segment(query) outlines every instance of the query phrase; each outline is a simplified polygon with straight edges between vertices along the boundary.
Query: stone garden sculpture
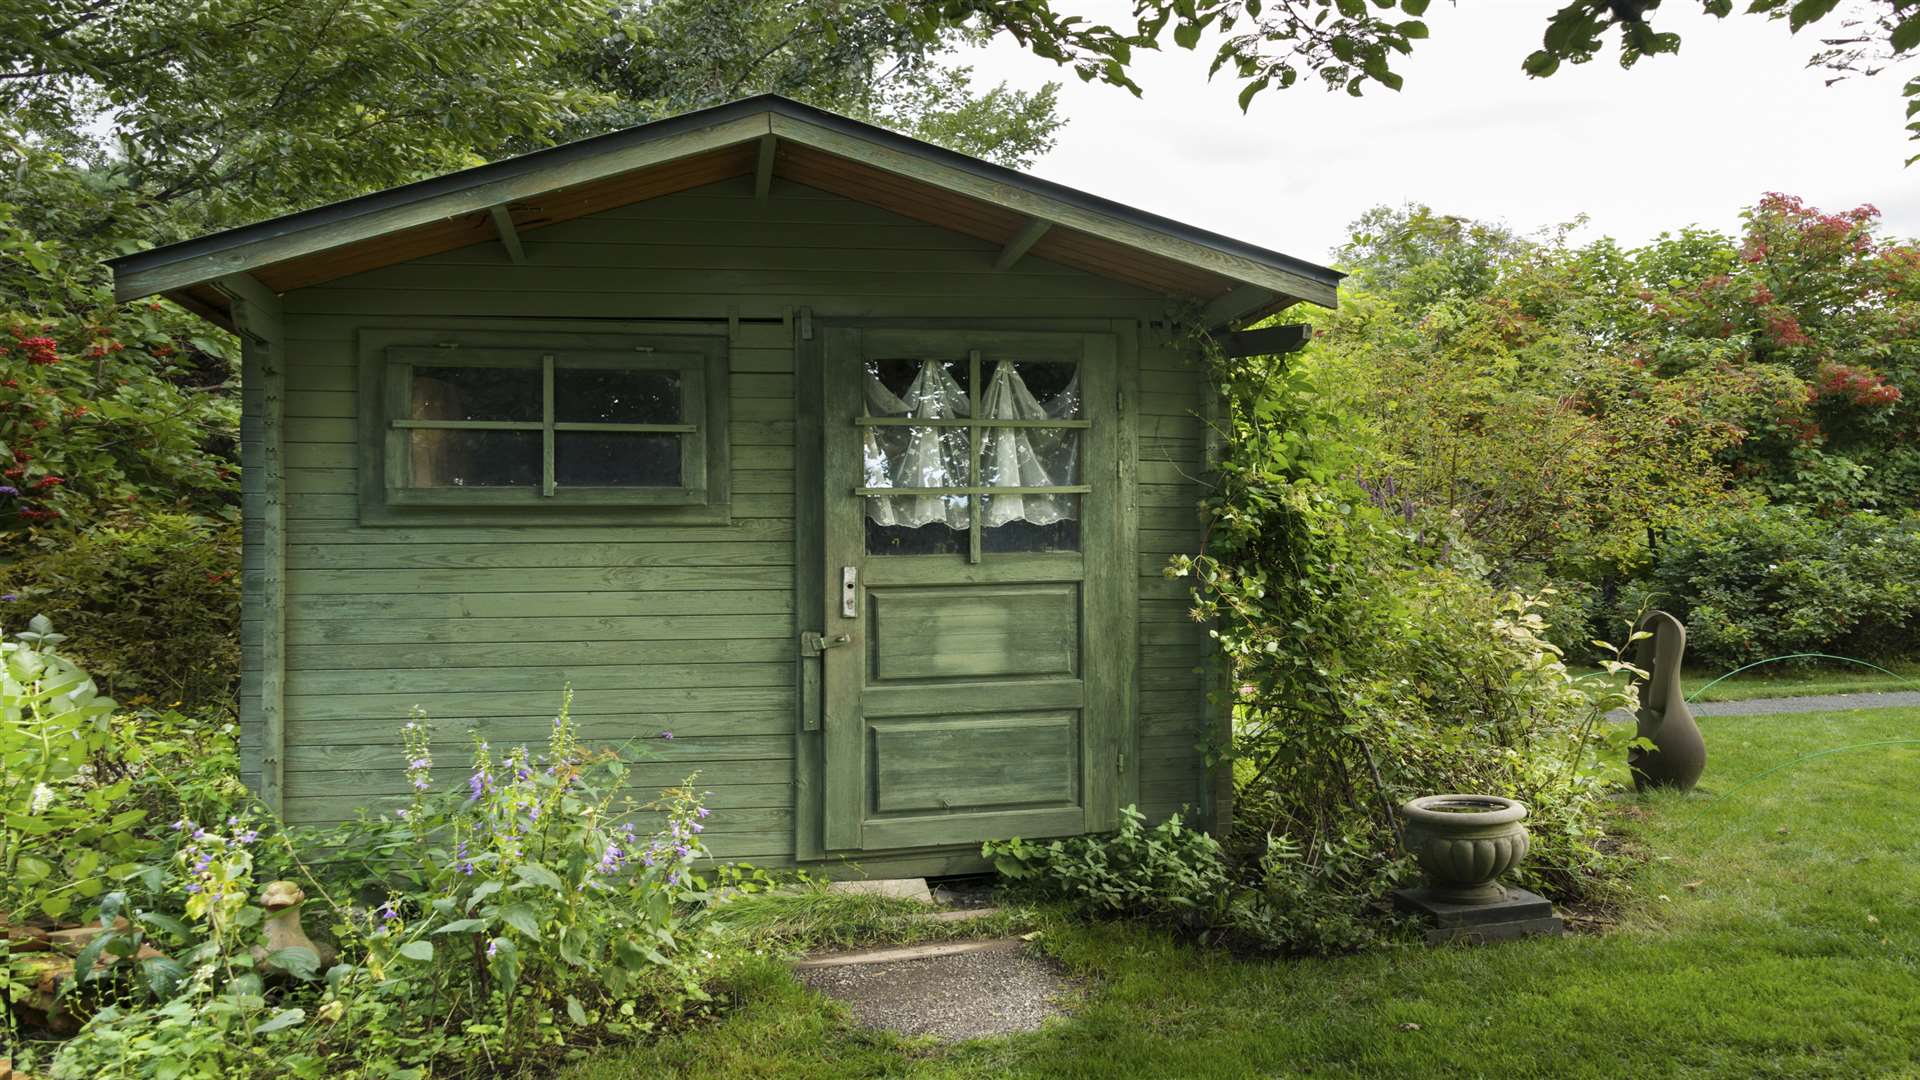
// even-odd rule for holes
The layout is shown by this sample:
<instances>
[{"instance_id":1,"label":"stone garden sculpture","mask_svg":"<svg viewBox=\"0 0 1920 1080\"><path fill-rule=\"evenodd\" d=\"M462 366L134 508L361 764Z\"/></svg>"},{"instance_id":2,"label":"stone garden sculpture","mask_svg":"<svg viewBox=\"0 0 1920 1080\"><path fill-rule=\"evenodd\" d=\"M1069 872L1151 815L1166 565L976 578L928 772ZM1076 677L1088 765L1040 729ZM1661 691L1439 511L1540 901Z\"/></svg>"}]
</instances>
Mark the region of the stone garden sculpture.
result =
<instances>
[{"instance_id":1,"label":"stone garden sculpture","mask_svg":"<svg viewBox=\"0 0 1920 1080\"><path fill-rule=\"evenodd\" d=\"M1671 614L1654 609L1643 618L1636 631L1650 634L1637 643L1633 662L1649 674L1641 689L1641 704L1636 714L1638 736L1653 742L1653 749L1630 748L1627 760L1638 791L1660 786L1685 791L1693 789L1706 764L1706 746L1683 695L1681 669L1686 639L1685 626Z\"/></svg>"}]
</instances>

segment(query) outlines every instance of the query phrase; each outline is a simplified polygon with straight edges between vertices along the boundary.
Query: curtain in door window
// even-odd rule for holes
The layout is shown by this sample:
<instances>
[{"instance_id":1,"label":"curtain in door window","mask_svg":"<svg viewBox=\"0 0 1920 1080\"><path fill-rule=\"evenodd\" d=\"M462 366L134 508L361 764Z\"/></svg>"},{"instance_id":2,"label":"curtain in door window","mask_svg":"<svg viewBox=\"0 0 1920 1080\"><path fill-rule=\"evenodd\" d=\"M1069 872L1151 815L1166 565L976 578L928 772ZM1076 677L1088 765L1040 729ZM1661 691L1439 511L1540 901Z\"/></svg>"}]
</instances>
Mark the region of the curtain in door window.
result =
<instances>
[{"instance_id":1,"label":"curtain in door window","mask_svg":"<svg viewBox=\"0 0 1920 1080\"><path fill-rule=\"evenodd\" d=\"M872 426L864 428L865 487L936 488L969 486L970 448L966 427ZM941 363L927 359L903 395L894 395L872 370L867 373L866 390L868 415L929 420L964 418L971 413L967 394ZM966 495L899 495L868 498L867 513L877 524L919 527L940 522L958 531L970 527Z\"/></svg>"},{"instance_id":2,"label":"curtain in door window","mask_svg":"<svg viewBox=\"0 0 1920 1080\"><path fill-rule=\"evenodd\" d=\"M982 428L981 485L992 487L1046 487L1077 484L1079 432L1068 429L1020 428ZM1036 399L1012 363L1004 360L996 363L982 402L982 419L1036 421L1079 416L1077 374L1057 396L1044 403ZM1073 516L1076 500L1071 496L996 494L983 503L983 524L990 527L1021 520L1038 525L1049 525Z\"/></svg>"},{"instance_id":3,"label":"curtain in door window","mask_svg":"<svg viewBox=\"0 0 1920 1080\"><path fill-rule=\"evenodd\" d=\"M906 488L973 487L969 474L971 449L967 427L867 426L864 431L865 486ZM980 486L1021 488L1077 484L1079 433L1072 429L972 428L982 441ZM867 372L866 393L868 415L932 420L969 417L969 397L942 363L928 359L902 396L893 394L873 371ZM1077 375L1056 395L1043 403L1031 393L1012 361L997 361L981 403L980 420L1040 421L1080 416ZM904 495L869 497L866 514L878 524L914 527L943 523L957 531L969 528L967 496ZM1021 520L1044 526L1073 517L1076 501L1072 496L994 495L983 507L983 523L991 527Z\"/></svg>"}]
</instances>

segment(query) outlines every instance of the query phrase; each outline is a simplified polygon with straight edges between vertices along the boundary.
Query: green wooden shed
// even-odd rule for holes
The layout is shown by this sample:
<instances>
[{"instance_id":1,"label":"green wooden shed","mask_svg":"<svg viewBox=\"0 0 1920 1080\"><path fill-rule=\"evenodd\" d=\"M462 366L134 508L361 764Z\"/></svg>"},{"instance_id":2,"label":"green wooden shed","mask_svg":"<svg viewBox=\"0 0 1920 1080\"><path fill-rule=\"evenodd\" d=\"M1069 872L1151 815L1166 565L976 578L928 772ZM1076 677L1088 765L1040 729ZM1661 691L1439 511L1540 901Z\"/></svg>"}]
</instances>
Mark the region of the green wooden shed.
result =
<instances>
[{"instance_id":1,"label":"green wooden shed","mask_svg":"<svg viewBox=\"0 0 1920 1080\"><path fill-rule=\"evenodd\" d=\"M245 780L292 822L327 822L404 799L398 726L421 705L457 762L472 727L498 743L541 740L566 683L585 739L639 748L634 783L655 790L697 771L712 796L711 848L719 858L919 874L970 867L984 838L1067 835L1113 828L1124 805L1225 820L1230 785L1207 768L1203 746L1225 734L1226 712L1210 702L1205 627L1188 618L1184 585L1161 576L1168 555L1198 549L1213 394L1177 323L1227 328L1300 301L1332 306L1338 273L774 96L761 96L114 260L120 299L163 294L240 335L244 349L245 604L242 733Z\"/></svg>"}]
</instances>

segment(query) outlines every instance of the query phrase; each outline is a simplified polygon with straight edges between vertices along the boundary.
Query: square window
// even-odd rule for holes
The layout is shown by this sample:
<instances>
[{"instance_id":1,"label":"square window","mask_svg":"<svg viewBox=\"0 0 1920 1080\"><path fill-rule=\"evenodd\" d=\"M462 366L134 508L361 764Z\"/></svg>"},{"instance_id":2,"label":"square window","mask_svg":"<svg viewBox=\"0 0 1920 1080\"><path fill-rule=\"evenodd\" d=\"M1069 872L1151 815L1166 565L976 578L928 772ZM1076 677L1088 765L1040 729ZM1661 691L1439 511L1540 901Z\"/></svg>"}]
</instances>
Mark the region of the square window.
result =
<instances>
[{"instance_id":1,"label":"square window","mask_svg":"<svg viewBox=\"0 0 1920 1080\"><path fill-rule=\"evenodd\" d=\"M366 331L362 334L361 427L365 447L360 497L363 522L466 521L449 509L479 511L483 520L513 521L550 510L573 522L582 511L612 514L611 520L724 521L727 514L726 343L716 337L636 338L597 334Z\"/></svg>"}]
</instances>

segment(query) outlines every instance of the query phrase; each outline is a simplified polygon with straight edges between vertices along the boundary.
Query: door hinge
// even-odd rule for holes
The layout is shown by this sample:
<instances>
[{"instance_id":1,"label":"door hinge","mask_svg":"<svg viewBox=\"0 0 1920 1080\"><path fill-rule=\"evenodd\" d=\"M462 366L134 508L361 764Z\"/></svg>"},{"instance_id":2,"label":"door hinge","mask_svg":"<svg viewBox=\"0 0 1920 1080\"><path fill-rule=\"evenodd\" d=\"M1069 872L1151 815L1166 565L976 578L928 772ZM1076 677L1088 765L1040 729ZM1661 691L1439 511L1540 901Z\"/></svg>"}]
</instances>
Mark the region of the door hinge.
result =
<instances>
[{"instance_id":1,"label":"door hinge","mask_svg":"<svg viewBox=\"0 0 1920 1080\"><path fill-rule=\"evenodd\" d=\"M1124 776L1127 770L1127 755L1126 751L1122 750L1117 752L1117 774Z\"/></svg>"},{"instance_id":2,"label":"door hinge","mask_svg":"<svg viewBox=\"0 0 1920 1080\"><path fill-rule=\"evenodd\" d=\"M823 633L815 631L805 631L800 634L800 648L802 657L817 657L829 649L847 645L852 641L849 634L839 634L827 639Z\"/></svg>"},{"instance_id":3,"label":"door hinge","mask_svg":"<svg viewBox=\"0 0 1920 1080\"><path fill-rule=\"evenodd\" d=\"M1116 388L1115 397L1115 404L1117 417L1124 419L1126 415L1126 396L1124 388Z\"/></svg>"},{"instance_id":4,"label":"door hinge","mask_svg":"<svg viewBox=\"0 0 1920 1080\"><path fill-rule=\"evenodd\" d=\"M801 340L813 340L813 332L812 313L810 307L799 307L798 312L799 333Z\"/></svg>"}]
</instances>

